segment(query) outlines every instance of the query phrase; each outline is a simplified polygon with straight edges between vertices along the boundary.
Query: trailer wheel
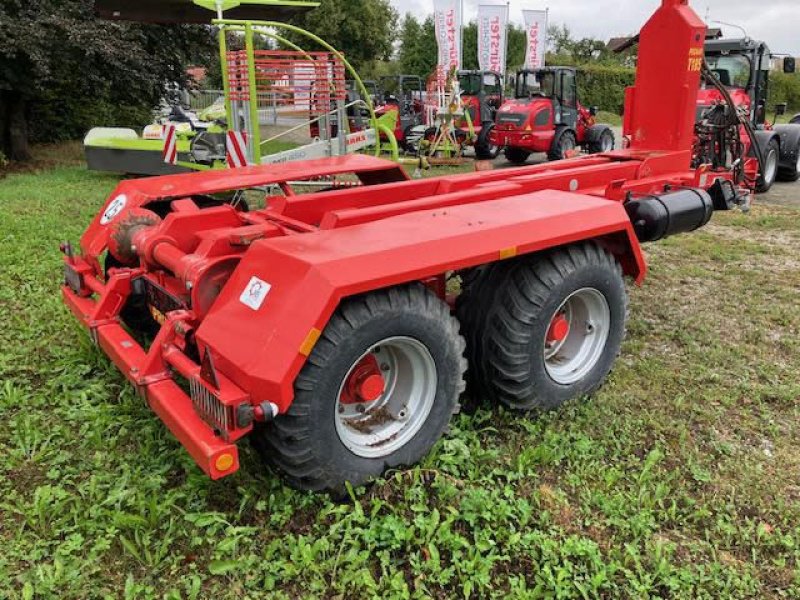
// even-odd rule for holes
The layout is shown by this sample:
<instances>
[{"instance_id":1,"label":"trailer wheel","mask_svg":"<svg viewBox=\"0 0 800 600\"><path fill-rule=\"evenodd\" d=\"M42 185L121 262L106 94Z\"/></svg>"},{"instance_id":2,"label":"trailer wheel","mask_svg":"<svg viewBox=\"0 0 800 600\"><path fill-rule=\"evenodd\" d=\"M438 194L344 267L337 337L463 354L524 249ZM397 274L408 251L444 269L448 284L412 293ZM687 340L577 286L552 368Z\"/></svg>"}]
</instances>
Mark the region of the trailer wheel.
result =
<instances>
[{"instance_id":1,"label":"trailer wheel","mask_svg":"<svg viewBox=\"0 0 800 600\"><path fill-rule=\"evenodd\" d=\"M570 154L577 148L577 138L575 133L570 129L565 127L557 131L549 152L548 153L548 160L553 161L562 160L568 158Z\"/></svg>"},{"instance_id":2,"label":"trailer wheel","mask_svg":"<svg viewBox=\"0 0 800 600\"><path fill-rule=\"evenodd\" d=\"M466 361L463 357L465 344L458 332L458 323L450 314L448 306L422 285L416 284L368 294L345 300L329 322L295 383L295 399L288 412L253 433L253 442L266 460L284 473L290 485L302 489L342 492L346 481L358 486L382 474L386 469L414 464L426 455L445 430L462 391Z\"/></svg>"},{"instance_id":3,"label":"trailer wheel","mask_svg":"<svg viewBox=\"0 0 800 600\"><path fill-rule=\"evenodd\" d=\"M483 341L483 359L487 388L492 399L518 410L552 409L573 398L592 393L602 385L618 354L624 337L627 314L627 297L621 267L614 257L595 243L583 243L529 258L518 263L503 283L488 319Z\"/></svg>"},{"instance_id":4,"label":"trailer wheel","mask_svg":"<svg viewBox=\"0 0 800 600\"><path fill-rule=\"evenodd\" d=\"M480 368L484 364L482 346L487 319L496 300L497 293L503 288L503 280L507 278L509 269L514 264L507 262L500 262L474 268L462 273L461 292L455 303L456 315L461 326L461 333L466 341L466 351L468 363L466 403L462 402L467 410L476 408L488 393L484 385L485 375Z\"/></svg>"},{"instance_id":5,"label":"trailer wheel","mask_svg":"<svg viewBox=\"0 0 800 600\"><path fill-rule=\"evenodd\" d=\"M785 182L795 182L800 180L800 141L798 141L794 152L795 160L793 166L781 167L778 172L778 179Z\"/></svg>"},{"instance_id":6,"label":"trailer wheel","mask_svg":"<svg viewBox=\"0 0 800 600\"><path fill-rule=\"evenodd\" d=\"M490 135L494 128L494 124L488 123L483 126L475 144L475 148L476 158L479 160L492 160L496 159L500 152L500 146L493 144L490 140Z\"/></svg>"},{"instance_id":7,"label":"trailer wheel","mask_svg":"<svg viewBox=\"0 0 800 600\"><path fill-rule=\"evenodd\" d=\"M506 147L504 151L504 155L507 160L512 163L516 165L522 165L526 163L531 154L531 152L526 151L519 148L511 147Z\"/></svg>"},{"instance_id":8,"label":"trailer wheel","mask_svg":"<svg viewBox=\"0 0 800 600\"><path fill-rule=\"evenodd\" d=\"M769 143L764 152L764 161L763 172L759 176L756 187L756 192L760 194L767 193L773 186L777 179L779 162L780 149L779 142L773 138Z\"/></svg>"}]
</instances>

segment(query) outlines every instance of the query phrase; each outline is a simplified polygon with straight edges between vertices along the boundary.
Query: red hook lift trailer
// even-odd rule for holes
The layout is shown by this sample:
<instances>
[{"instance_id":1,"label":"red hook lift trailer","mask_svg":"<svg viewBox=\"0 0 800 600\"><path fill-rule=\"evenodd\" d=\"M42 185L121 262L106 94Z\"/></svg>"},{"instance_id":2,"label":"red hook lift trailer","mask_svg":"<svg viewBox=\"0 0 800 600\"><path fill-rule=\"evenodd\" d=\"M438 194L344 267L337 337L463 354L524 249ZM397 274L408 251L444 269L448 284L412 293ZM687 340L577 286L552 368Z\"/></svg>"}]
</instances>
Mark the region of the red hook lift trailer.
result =
<instances>
[{"instance_id":1,"label":"red hook lift trailer","mask_svg":"<svg viewBox=\"0 0 800 600\"><path fill-rule=\"evenodd\" d=\"M611 369L623 338L627 308L624 276L641 284L647 271L640 244L705 226L714 212L748 202L742 171L757 172L755 158L736 169L691 168L696 96L700 81L706 26L684 0L664 0L642 31L636 84L626 94L626 131L632 132L630 148L534 166L412 181L396 163L355 155L306 162L121 181L75 248L64 243L65 304L207 474L216 480L239 469L238 441L248 435L267 462L277 467L291 485L312 490L341 490L346 482L358 485L392 468L417 463L443 434L468 378L472 394L522 410L546 409L599 388ZM295 182L355 173L360 186L298 194ZM223 201L218 194L267 188L281 190L266 197L266 208L247 212L240 203ZM461 279L461 295L447 293L450 277Z\"/></svg>"}]
</instances>

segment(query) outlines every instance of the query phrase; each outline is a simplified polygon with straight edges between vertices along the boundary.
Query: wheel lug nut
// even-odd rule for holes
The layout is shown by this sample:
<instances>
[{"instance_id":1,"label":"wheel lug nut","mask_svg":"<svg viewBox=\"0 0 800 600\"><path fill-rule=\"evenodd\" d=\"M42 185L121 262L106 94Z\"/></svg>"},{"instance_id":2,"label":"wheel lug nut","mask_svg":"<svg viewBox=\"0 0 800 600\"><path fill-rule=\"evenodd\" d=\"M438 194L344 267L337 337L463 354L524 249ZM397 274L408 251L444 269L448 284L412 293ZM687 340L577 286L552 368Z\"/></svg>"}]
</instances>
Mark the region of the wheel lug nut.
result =
<instances>
[{"instance_id":1,"label":"wheel lug nut","mask_svg":"<svg viewBox=\"0 0 800 600\"><path fill-rule=\"evenodd\" d=\"M365 408L363 404L357 404L356 407L356 411L363 414L365 412Z\"/></svg>"},{"instance_id":2,"label":"wheel lug nut","mask_svg":"<svg viewBox=\"0 0 800 600\"><path fill-rule=\"evenodd\" d=\"M387 364L382 364L381 366L381 370L385 372L389 371L390 369L389 365Z\"/></svg>"}]
</instances>

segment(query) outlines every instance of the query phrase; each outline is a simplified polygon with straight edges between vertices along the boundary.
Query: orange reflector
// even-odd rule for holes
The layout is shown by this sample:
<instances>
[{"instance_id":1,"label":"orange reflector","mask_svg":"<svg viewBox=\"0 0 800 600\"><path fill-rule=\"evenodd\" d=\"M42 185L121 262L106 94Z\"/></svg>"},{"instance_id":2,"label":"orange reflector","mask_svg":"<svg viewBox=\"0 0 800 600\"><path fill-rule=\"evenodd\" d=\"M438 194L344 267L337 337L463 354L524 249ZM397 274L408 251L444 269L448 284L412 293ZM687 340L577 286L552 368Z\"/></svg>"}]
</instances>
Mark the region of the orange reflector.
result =
<instances>
[{"instance_id":1,"label":"orange reflector","mask_svg":"<svg viewBox=\"0 0 800 600\"><path fill-rule=\"evenodd\" d=\"M516 247L512 247L500 250L500 259L506 259L514 257L518 254L518 248Z\"/></svg>"},{"instance_id":2,"label":"orange reflector","mask_svg":"<svg viewBox=\"0 0 800 600\"><path fill-rule=\"evenodd\" d=\"M228 453L224 453L219 455L216 459L215 464L216 469L221 472L229 470L234 464L234 458L232 454Z\"/></svg>"},{"instance_id":3,"label":"orange reflector","mask_svg":"<svg viewBox=\"0 0 800 600\"><path fill-rule=\"evenodd\" d=\"M316 328L312 328L309 332L301 346L299 352L304 356L308 357L311 353L316 343L321 335L321 331Z\"/></svg>"}]
</instances>

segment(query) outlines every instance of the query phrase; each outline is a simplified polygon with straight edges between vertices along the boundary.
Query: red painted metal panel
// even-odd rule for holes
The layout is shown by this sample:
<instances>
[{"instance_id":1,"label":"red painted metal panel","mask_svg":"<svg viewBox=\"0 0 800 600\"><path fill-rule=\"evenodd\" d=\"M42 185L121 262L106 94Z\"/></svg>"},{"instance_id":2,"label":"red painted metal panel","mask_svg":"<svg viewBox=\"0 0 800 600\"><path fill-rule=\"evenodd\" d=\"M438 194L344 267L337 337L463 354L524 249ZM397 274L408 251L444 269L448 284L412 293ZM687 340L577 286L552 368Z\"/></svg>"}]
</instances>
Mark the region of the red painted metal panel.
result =
<instances>
[{"instance_id":1,"label":"red painted metal panel","mask_svg":"<svg viewBox=\"0 0 800 600\"><path fill-rule=\"evenodd\" d=\"M254 402L272 401L286 411L293 397L292 384L305 359L299 350L313 327L322 331L341 298L498 260L504 250L521 254L617 232L626 236L637 272L630 274L639 279L646 269L625 210L619 203L572 193L546 191L478 203L409 213L343 229L258 241L251 247L196 333L199 344L214 349L218 368L250 394ZM241 297L254 276L272 287L258 311L242 303Z\"/></svg>"}]
</instances>

